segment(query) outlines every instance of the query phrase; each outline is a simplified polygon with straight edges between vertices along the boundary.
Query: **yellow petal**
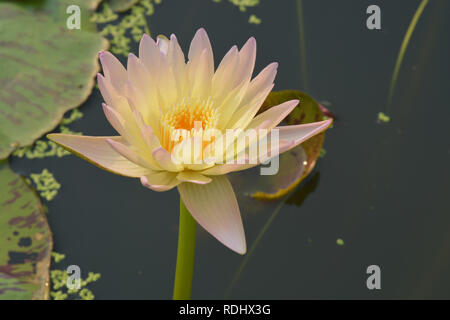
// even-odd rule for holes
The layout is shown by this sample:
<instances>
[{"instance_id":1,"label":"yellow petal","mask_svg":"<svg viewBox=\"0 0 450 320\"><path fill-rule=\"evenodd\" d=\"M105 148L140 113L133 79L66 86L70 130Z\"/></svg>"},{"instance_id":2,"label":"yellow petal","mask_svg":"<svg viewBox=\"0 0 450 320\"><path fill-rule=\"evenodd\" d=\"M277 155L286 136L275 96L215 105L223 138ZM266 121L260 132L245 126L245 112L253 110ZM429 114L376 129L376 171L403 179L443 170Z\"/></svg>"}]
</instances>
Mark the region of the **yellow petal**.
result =
<instances>
[{"instance_id":1,"label":"yellow petal","mask_svg":"<svg viewBox=\"0 0 450 320\"><path fill-rule=\"evenodd\" d=\"M185 171L178 173L177 178L177 179L183 182L188 182L198 184L206 184L211 183L212 179L201 174L193 171Z\"/></svg>"},{"instance_id":2,"label":"yellow petal","mask_svg":"<svg viewBox=\"0 0 450 320\"><path fill-rule=\"evenodd\" d=\"M206 48L199 57L194 60L189 62L187 67L189 80L191 87L191 97L199 98L202 99L207 98L210 94L213 73L210 71L209 67L208 54Z\"/></svg>"},{"instance_id":3,"label":"yellow petal","mask_svg":"<svg viewBox=\"0 0 450 320\"><path fill-rule=\"evenodd\" d=\"M141 181L142 185L146 187L155 191L167 191L182 183L176 178L177 174L165 171L158 171L156 172L151 172L141 177Z\"/></svg>"},{"instance_id":4,"label":"yellow petal","mask_svg":"<svg viewBox=\"0 0 450 320\"><path fill-rule=\"evenodd\" d=\"M161 104L162 111L166 111L176 102L178 97L177 84L174 74L173 67L169 64L168 57L163 55L161 56L161 60L159 68L159 76L157 85L158 85L159 100Z\"/></svg>"},{"instance_id":5,"label":"yellow petal","mask_svg":"<svg viewBox=\"0 0 450 320\"><path fill-rule=\"evenodd\" d=\"M172 33L168 50L168 59L169 63L172 67L176 83L178 93L178 97L182 97L187 96L188 92L187 93L188 88L186 64L184 55L179 45L176 37Z\"/></svg>"},{"instance_id":6,"label":"yellow petal","mask_svg":"<svg viewBox=\"0 0 450 320\"><path fill-rule=\"evenodd\" d=\"M111 107L115 110L121 114L124 119L129 119L130 110L127 99L116 91L113 86L108 79L105 79L101 74L97 74L97 78L99 89L107 105Z\"/></svg>"},{"instance_id":7,"label":"yellow petal","mask_svg":"<svg viewBox=\"0 0 450 320\"><path fill-rule=\"evenodd\" d=\"M235 81L236 72L239 62L239 53L237 47L233 46L227 53L222 60L219 65L213 77L212 82L212 95L214 99L220 101L226 97L226 94L230 92L235 87L236 79Z\"/></svg>"},{"instance_id":8,"label":"yellow petal","mask_svg":"<svg viewBox=\"0 0 450 320\"><path fill-rule=\"evenodd\" d=\"M133 106L141 112L145 119L159 118L159 105L157 89L154 79L151 77L143 63L134 55L130 54L128 57L128 82L125 86L125 92L128 98L134 102Z\"/></svg>"},{"instance_id":9,"label":"yellow petal","mask_svg":"<svg viewBox=\"0 0 450 320\"><path fill-rule=\"evenodd\" d=\"M245 105L240 106L234 113L226 126L227 128L236 129L238 128L245 129L254 117L261 106L272 89L273 88L273 84L265 89L249 103Z\"/></svg>"},{"instance_id":10,"label":"yellow petal","mask_svg":"<svg viewBox=\"0 0 450 320\"><path fill-rule=\"evenodd\" d=\"M132 147L120 142L110 139L106 139L106 141L115 151L134 163L136 163L141 166L149 169L150 170L161 170L162 168L155 162L153 158L147 157L141 157L139 153L135 151Z\"/></svg>"},{"instance_id":11,"label":"yellow petal","mask_svg":"<svg viewBox=\"0 0 450 320\"><path fill-rule=\"evenodd\" d=\"M159 166L163 169L167 171L176 172L183 170L183 165L181 164L177 164L172 157L172 155L165 149L161 147L154 149L152 153L155 160Z\"/></svg>"},{"instance_id":12,"label":"yellow petal","mask_svg":"<svg viewBox=\"0 0 450 320\"><path fill-rule=\"evenodd\" d=\"M236 110L239 106L247 90L249 82L243 82L230 92L224 100L222 104L218 107L220 115L218 126L219 129L224 130L227 128L230 121L234 116Z\"/></svg>"},{"instance_id":13,"label":"yellow petal","mask_svg":"<svg viewBox=\"0 0 450 320\"><path fill-rule=\"evenodd\" d=\"M255 97L259 95L259 93L264 91L268 88L272 86L277 72L278 63L271 63L265 68L251 81L245 96L242 101L242 105L245 105L251 102Z\"/></svg>"},{"instance_id":14,"label":"yellow petal","mask_svg":"<svg viewBox=\"0 0 450 320\"><path fill-rule=\"evenodd\" d=\"M299 100L290 100L279 105L272 107L264 112L255 117L248 125L247 128L250 129L259 127L264 122L269 121L264 128L269 130L273 128L279 124L285 117L291 113L294 108L299 104Z\"/></svg>"}]
</instances>

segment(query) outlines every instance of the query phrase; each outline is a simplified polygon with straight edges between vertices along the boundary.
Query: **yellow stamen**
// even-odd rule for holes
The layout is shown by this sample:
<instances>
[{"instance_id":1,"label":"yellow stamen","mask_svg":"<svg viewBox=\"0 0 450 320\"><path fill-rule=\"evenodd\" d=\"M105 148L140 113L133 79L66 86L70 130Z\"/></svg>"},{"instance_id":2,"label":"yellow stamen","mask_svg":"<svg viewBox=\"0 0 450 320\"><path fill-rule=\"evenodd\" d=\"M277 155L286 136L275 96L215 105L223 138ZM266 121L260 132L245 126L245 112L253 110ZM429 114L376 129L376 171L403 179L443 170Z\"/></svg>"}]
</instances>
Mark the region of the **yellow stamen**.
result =
<instances>
[{"instance_id":1,"label":"yellow stamen","mask_svg":"<svg viewBox=\"0 0 450 320\"><path fill-rule=\"evenodd\" d=\"M204 130L217 128L216 127L219 115L217 110L213 106L213 102L209 99L205 101L200 101L192 99L184 99L170 108L161 118L161 145L170 152L176 143L180 142L187 137L193 135L195 130ZM179 134L179 131L183 131L188 134Z\"/></svg>"}]
</instances>

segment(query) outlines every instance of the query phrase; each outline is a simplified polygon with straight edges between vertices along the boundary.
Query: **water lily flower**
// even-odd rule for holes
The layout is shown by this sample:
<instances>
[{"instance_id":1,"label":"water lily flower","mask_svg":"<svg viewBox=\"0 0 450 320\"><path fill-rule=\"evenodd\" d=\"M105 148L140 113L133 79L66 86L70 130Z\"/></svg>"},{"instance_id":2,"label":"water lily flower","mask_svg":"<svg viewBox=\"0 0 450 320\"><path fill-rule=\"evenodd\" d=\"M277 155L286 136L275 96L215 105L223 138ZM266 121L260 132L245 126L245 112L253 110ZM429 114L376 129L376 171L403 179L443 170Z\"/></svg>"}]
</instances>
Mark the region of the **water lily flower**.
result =
<instances>
[{"instance_id":1,"label":"water lily flower","mask_svg":"<svg viewBox=\"0 0 450 320\"><path fill-rule=\"evenodd\" d=\"M265 129L268 133L275 128L279 133L279 147L271 151L271 157L287 151L328 128L332 119L303 125L277 126L298 104L299 100L285 102L257 115L259 109L273 87L278 64L271 63L252 79L256 55L256 41L252 36L239 51L235 45L228 51L216 69L211 45L206 30L198 29L190 45L187 62L175 36L171 35L170 39L159 37L156 42L150 37L144 34L139 46L139 57L129 54L126 69L110 52L100 52L99 56L103 70L97 77L98 85L104 99L103 110L107 119L117 132L119 136L99 137L49 133L48 138L101 168L117 174L140 179L143 186L156 191L165 191L177 187L182 200L194 219L205 229L226 246L238 253L243 254L247 251L243 225L237 200L226 174L260 164L210 162L198 164L188 164L175 161L172 155L183 150L188 138L181 138L175 141L171 138L177 129L194 130L194 123L200 123L203 129L213 129L224 134L227 129ZM243 150L235 150L236 155Z\"/></svg>"}]
</instances>

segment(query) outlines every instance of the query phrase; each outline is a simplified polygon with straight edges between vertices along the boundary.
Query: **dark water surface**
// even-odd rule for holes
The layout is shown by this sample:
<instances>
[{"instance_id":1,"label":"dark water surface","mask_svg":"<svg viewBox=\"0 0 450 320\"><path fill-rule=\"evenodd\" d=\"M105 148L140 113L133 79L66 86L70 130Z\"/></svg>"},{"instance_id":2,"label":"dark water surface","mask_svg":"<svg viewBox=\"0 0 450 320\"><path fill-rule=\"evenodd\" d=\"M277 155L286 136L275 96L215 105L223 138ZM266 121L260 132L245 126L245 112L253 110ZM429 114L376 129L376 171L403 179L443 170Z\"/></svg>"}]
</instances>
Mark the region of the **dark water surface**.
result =
<instances>
[{"instance_id":1,"label":"dark water surface","mask_svg":"<svg viewBox=\"0 0 450 320\"><path fill-rule=\"evenodd\" d=\"M255 36L258 44L256 72L274 60L280 63L275 89L305 89L319 101L328 101L337 117L334 128L328 131L325 144L326 156L320 160L314 172L282 207L247 260L241 274L229 292L229 298L279 299L318 298L450 298L450 154L449 129L450 109L449 18L450 1L430 0L411 39L399 76L388 123L377 124L377 112L385 111L390 81L401 42L420 1L303 0L307 71L307 84L303 80L296 1L262 0L260 5L244 14L228 2L164 0L148 22L153 35L175 33L185 52L197 28L205 26L210 36L217 62L233 44L242 45L248 37ZM63 185L57 197L48 203L50 224L54 235L55 251L67 254L66 263L79 265L84 275L89 271L101 272L102 278L91 287L97 299L171 299L177 245L178 191L156 193L142 187L139 180L112 175L74 156L41 160L13 159L12 166L16 171L26 174L48 168ZM244 258L232 252L199 228L197 244L193 299L223 298ZM70 127L89 135L116 135L102 113L100 92L95 91L81 109L85 116ZM241 205L248 246L251 246L279 203L275 203L254 212ZM374 3L381 7L382 30L366 29L366 7ZM369 291L366 286L366 267L380 265L382 290ZM263 20L260 25L248 24L248 17L251 12ZM338 237L346 242L342 247L336 244Z\"/></svg>"}]
</instances>

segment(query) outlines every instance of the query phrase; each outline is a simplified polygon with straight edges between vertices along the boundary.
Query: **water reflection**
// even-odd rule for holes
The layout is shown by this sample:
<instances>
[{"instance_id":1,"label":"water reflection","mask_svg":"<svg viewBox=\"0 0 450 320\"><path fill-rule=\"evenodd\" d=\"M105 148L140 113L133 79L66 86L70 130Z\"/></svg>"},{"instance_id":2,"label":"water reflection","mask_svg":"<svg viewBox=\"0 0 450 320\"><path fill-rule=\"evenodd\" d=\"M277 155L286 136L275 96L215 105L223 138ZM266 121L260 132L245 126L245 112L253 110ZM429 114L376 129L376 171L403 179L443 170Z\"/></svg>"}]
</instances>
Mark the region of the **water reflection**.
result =
<instances>
[{"instance_id":1,"label":"water reflection","mask_svg":"<svg viewBox=\"0 0 450 320\"><path fill-rule=\"evenodd\" d=\"M266 232L270 227L284 205L285 204L291 204L300 207L307 197L315 191L320 181L320 174L318 171L308 178L295 189L277 201L278 204L270 215L267 221L258 233L258 234L234 275L225 293L225 298L229 297L234 287L238 281L247 264L251 258L258 245ZM262 203L264 202L260 200L254 200Z\"/></svg>"},{"instance_id":2,"label":"water reflection","mask_svg":"<svg viewBox=\"0 0 450 320\"><path fill-rule=\"evenodd\" d=\"M311 193L315 192L317 187L318 187L320 180L320 173L321 172L317 171L311 175L303 184L299 186L295 192L286 200L286 204L290 204L292 205L299 206L300 207L306 199Z\"/></svg>"}]
</instances>

